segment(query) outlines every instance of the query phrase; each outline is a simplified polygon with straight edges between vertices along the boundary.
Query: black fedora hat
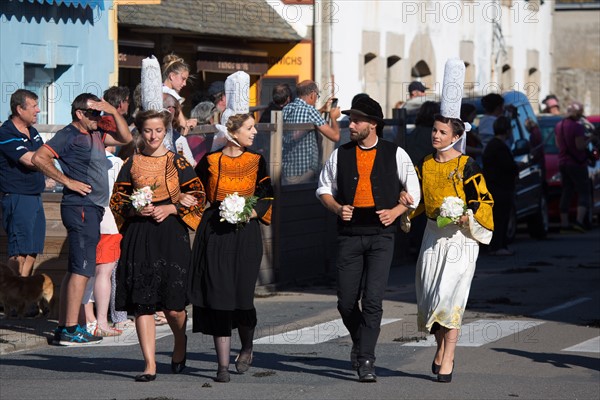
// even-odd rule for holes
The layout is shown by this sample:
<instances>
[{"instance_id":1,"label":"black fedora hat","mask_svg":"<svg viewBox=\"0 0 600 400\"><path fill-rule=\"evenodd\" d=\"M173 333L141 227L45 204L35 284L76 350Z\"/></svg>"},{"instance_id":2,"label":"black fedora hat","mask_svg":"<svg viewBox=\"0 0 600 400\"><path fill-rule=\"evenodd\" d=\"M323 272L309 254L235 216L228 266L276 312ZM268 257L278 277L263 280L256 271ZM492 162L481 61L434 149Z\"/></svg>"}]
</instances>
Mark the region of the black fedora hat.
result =
<instances>
[{"instance_id":1,"label":"black fedora hat","mask_svg":"<svg viewBox=\"0 0 600 400\"><path fill-rule=\"evenodd\" d=\"M384 123L382 108L378 102L368 96L363 96L353 102L351 109L342 111L342 113L346 115L350 115L354 114L374 121L379 125L383 125Z\"/></svg>"}]
</instances>

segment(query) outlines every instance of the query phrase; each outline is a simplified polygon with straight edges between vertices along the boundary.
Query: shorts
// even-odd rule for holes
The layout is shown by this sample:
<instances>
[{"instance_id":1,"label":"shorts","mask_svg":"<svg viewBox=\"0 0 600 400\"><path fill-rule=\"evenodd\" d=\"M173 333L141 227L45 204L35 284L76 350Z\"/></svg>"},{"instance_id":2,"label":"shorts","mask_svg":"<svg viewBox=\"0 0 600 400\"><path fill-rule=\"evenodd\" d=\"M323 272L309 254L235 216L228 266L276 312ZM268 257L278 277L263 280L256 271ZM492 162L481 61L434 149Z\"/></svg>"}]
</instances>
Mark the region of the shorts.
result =
<instances>
[{"instance_id":1,"label":"shorts","mask_svg":"<svg viewBox=\"0 0 600 400\"><path fill-rule=\"evenodd\" d=\"M97 246L96 253L96 264L105 264L115 262L119 260L120 256L120 243L122 238L122 234L101 234L99 242Z\"/></svg>"},{"instance_id":2,"label":"shorts","mask_svg":"<svg viewBox=\"0 0 600 400\"><path fill-rule=\"evenodd\" d=\"M46 232L46 223L42 199L41 195L25 195L21 194L5 193L0 200L2 211L2 225L7 234L8 248L8 256L11 257L21 255L40 254L43 252Z\"/></svg>"},{"instance_id":3,"label":"shorts","mask_svg":"<svg viewBox=\"0 0 600 400\"><path fill-rule=\"evenodd\" d=\"M92 205L88 206L70 206L61 205L61 216L63 224L67 230L67 236L69 247L69 251L68 264L67 268L68 272L88 277L95 276L96 256L96 250L100 237L100 225L104 212L104 208Z\"/></svg>"}]
</instances>

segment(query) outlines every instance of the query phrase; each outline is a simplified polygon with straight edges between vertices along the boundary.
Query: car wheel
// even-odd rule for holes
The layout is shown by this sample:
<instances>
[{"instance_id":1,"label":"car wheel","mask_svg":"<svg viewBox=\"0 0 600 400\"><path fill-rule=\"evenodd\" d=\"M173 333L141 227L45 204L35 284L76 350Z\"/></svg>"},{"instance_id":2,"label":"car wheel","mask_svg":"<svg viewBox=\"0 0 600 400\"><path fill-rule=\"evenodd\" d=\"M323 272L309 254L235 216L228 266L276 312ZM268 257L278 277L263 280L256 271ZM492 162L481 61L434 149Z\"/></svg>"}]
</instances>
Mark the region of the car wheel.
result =
<instances>
[{"instance_id":1,"label":"car wheel","mask_svg":"<svg viewBox=\"0 0 600 400\"><path fill-rule=\"evenodd\" d=\"M513 205L510 212L509 216L509 220L507 225L507 229L506 236L507 243L512 243L516 237L517 225L516 209L514 205Z\"/></svg>"},{"instance_id":2,"label":"car wheel","mask_svg":"<svg viewBox=\"0 0 600 400\"><path fill-rule=\"evenodd\" d=\"M540 198L540 201L538 211L527 220L528 230L531 237L537 239L544 239L547 235L549 228L548 208L546 196L542 195Z\"/></svg>"}]
</instances>

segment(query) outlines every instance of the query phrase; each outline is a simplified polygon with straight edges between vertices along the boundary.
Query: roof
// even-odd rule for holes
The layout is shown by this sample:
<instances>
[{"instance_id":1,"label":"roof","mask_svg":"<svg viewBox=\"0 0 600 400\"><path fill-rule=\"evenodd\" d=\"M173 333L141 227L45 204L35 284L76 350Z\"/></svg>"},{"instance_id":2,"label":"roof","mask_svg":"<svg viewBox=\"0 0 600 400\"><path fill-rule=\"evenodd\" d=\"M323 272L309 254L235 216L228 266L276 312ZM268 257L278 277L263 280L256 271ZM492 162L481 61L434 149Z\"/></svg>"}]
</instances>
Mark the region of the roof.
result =
<instances>
[{"instance_id":1,"label":"roof","mask_svg":"<svg viewBox=\"0 0 600 400\"><path fill-rule=\"evenodd\" d=\"M265 0L227 1L220 2L214 1L182 0L162 0L160 4L144 5L120 5L118 11L118 20L119 24L134 26L180 30L184 32L206 35L212 35L252 39L260 39L272 41L298 41L302 39L296 32Z\"/></svg>"},{"instance_id":2,"label":"roof","mask_svg":"<svg viewBox=\"0 0 600 400\"><path fill-rule=\"evenodd\" d=\"M70 5L85 7L89 6L90 7L97 7L104 10L104 2L101 0L28 0L30 4L36 1L41 4L46 3L50 5L54 4L59 5L63 4L67 6L72 6ZM20 0L22 2L24 1Z\"/></svg>"}]
</instances>

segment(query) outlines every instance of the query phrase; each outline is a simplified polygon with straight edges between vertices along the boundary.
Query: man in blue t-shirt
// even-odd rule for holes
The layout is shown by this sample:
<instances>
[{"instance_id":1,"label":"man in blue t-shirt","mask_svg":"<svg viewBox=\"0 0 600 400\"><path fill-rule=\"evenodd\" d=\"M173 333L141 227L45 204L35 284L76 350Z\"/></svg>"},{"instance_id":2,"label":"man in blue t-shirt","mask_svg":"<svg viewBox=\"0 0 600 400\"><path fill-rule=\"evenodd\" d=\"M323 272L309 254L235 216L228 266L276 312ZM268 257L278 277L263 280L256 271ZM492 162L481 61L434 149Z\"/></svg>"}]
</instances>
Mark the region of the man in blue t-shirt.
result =
<instances>
[{"instance_id":1,"label":"man in blue t-shirt","mask_svg":"<svg viewBox=\"0 0 600 400\"><path fill-rule=\"evenodd\" d=\"M36 256L43 251L45 235L45 217L41 195L45 186L44 176L33 164L31 160L35 151L42 146L43 142L37 131L33 126L37 121L37 115L40 111L37 100L38 96L31 91L20 89L12 94L10 100L11 114L9 118L0 128L0 200L2 211L2 225L7 235L8 246L9 266L23 276L31 276Z\"/></svg>"},{"instance_id":2,"label":"man in blue t-shirt","mask_svg":"<svg viewBox=\"0 0 600 400\"><path fill-rule=\"evenodd\" d=\"M61 219L66 229L69 246L68 272L63 280L61 287L58 326L55 331L54 342L61 345L74 345L96 343L103 339L90 335L85 328L78 325L78 316L87 280L95 274L96 247L100 237L100 223L109 200L108 171L111 166L105 155L105 146L124 145L130 142L132 138L126 121L114 106L92 94L84 93L76 97L71 106L72 123L59 131L34 154L32 161L44 174L64 185L61 207ZM98 131L98 123L102 112L113 115L117 128L115 133ZM54 166L54 158L58 159L62 172Z\"/></svg>"}]
</instances>

